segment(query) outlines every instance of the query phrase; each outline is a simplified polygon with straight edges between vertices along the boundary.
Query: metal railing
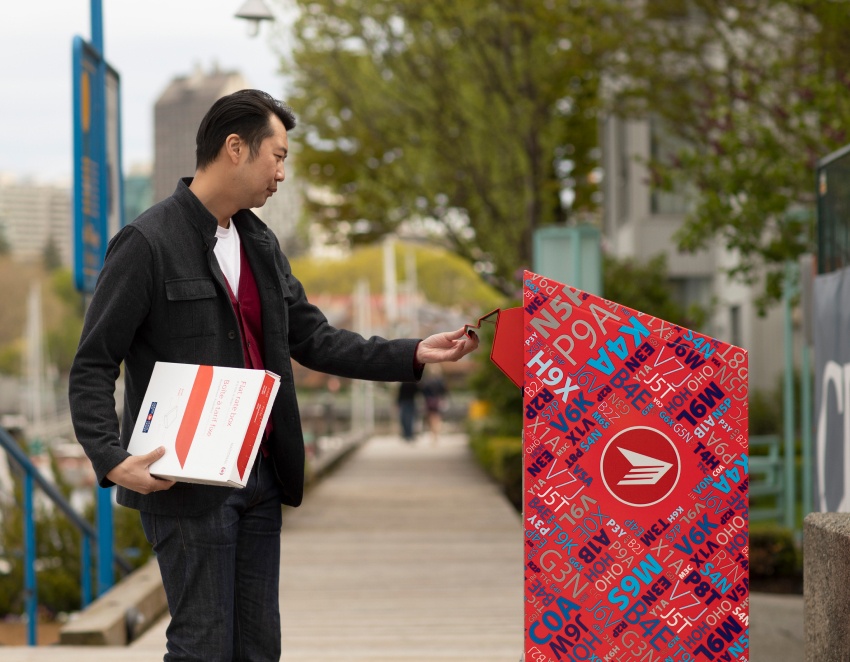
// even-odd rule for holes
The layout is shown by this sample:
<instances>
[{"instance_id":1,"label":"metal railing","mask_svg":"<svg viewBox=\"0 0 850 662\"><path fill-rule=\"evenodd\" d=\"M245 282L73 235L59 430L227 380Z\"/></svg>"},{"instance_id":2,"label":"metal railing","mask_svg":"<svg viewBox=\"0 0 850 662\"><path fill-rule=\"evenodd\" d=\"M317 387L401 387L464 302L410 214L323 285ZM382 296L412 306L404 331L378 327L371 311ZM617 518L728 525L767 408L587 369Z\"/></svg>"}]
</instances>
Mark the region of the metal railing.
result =
<instances>
[{"instance_id":1,"label":"metal railing","mask_svg":"<svg viewBox=\"0 0 850 662\"><path fill-rule=\"evenodd\" d=\"M750 478L749 495L751 500L761 497L773 497L774 506L750 508L749 516L751 521L775 520L779 522L785 521L787 503L784 497L785 493L785 483L783 476L785 461L780 454L781 441L778 435L754 435L749 438L749 466Z\"/></svg>"},{"instance_id":2,"label":"metal railing","mask_svg":"<svg viewBox=\"0 0 850 662\"><path fill-rule=\"evenodd\" d=\"M37 606L36 556L36 515L34 505L34 491L36 484L42 491L81 533L81 607L87 606L92 600L91 552L92 546L99 537L93 525L76 512L55 486L45 478L12 436L4 428L0 427L0 446L17 464L24 474L23 485L24 568L24 584L25 610L27 618L27 641L30 646L36 645ZM113 562L127 573L132 572L132 565L119 554L113 554Z\"/></svg>"}]
</instances>

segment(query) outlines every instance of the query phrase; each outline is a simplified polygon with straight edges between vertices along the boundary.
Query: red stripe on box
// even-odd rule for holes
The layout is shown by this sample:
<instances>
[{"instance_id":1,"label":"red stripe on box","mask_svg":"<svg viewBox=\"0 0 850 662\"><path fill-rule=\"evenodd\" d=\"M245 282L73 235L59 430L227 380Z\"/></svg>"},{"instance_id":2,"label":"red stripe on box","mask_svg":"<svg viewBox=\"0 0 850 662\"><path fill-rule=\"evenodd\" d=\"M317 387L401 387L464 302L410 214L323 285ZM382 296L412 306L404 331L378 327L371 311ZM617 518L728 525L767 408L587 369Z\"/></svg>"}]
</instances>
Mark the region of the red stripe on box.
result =
<instances>
[{"instance_id":1,"label":"red stripe on box","mask_svg":"<svg viewBox=\"0 0 850 662\"><path fill-rule=\"evenodd\" d=\"M273 387L275 380L272 376L267 374L264 379L254 410L250 423L243 441L237 461L237 467L240 479L244 478L244 473L251 455L254 445L257 441L262 421Z\"/></svg>"},{"instance_id":2,"label":"red stripe on box","mask_svg":"<svg viewBox=\"0 0 850 662\"><path fill-rule=\"evenodd\" d=\"M201 365L198 369L188 400L186 407L175 442L175 448L180 465L184 467L187 456L195 435L213 379L213 367Z\"/></svg>"}]
</instances>

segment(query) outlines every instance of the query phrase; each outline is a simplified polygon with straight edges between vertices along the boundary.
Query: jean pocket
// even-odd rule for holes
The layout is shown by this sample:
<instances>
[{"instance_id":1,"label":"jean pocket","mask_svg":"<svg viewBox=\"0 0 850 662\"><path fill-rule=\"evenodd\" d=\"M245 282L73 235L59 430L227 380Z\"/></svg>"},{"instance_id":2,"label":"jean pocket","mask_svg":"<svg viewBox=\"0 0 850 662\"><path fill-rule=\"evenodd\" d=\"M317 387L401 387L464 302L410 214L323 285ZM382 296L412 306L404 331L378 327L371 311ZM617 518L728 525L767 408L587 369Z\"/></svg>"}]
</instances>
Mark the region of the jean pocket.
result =
<instances>
[{"instance_id":1,"label":"jean pocket","mask_svg":"<svg viewBox=\"0 0 850 662\"><path fill-rule=\"evenodd\" d=\"M151 513L141 512L141 520L144 533L146 538L151 546L155 549L157 543L156 520L156 515Z\"/></svg>"}]
</instances>

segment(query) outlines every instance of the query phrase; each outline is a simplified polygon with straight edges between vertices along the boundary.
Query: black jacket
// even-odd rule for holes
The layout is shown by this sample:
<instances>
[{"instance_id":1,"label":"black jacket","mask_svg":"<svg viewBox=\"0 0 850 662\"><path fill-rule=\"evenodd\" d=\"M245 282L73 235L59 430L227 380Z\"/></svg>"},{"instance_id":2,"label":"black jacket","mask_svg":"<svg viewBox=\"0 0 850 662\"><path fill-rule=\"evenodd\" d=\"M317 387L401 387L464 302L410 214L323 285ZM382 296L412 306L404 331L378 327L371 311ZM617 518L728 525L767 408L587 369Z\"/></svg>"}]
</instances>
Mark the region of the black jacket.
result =
<instances>
[{"instance_id":1,"label":"black jacket","mask_svg":"<svg viewBox=\"0 0 850 662\"><path fill-rule=\"evenodd\" d=\"M187 187L192 179L183 179L171 197L157 204L115 235L108 247L105 262L89 307L70 377L70 406L76 435L91 461L101 487L110 485L105 475L129 456L126 450L155 361L245 367L238 324L214 252L217 220ZM357 334L331 327L322 312L309 302L272 232L251 212L243 209L233 217L256 280L262 303L265 368L281 375L281 386L272 411L273 431L269 439L271 456L282 487L282 502L296 507L302 501L304 478L304 447L290 358L312 369L350 378L390 381L412 381L422 376L414 367L415 340L365 339ZM170 489L145 496L118 486L118 502L129 507L160 514L194 514L223 503L232 488L179 483ZM125 372L125 396L120 435L114 400L115 383L123 360Z\"/></svg>"}]
</instances>

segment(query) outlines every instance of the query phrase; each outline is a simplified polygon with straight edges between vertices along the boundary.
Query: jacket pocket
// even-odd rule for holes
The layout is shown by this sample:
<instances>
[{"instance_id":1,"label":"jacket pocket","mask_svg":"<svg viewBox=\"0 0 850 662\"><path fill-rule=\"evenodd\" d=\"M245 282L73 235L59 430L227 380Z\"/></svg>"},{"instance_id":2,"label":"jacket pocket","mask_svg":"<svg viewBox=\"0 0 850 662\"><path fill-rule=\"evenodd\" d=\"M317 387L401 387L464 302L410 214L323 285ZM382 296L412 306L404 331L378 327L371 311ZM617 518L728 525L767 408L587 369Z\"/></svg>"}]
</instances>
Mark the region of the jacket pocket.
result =
<instances>
[{"instance_id":1,"label":"jacket pocket","mask_svg":"<svg viewBox=\"0 0 850 662\"><path fill-rule=\"evenodd\" d=\"M213 280L209 278L184 278L165 281L166 296L168 301L169 327L169 335L173 338L185 338L215 335L217 331L217 292Z\"/></svg>"}]
</instances>

